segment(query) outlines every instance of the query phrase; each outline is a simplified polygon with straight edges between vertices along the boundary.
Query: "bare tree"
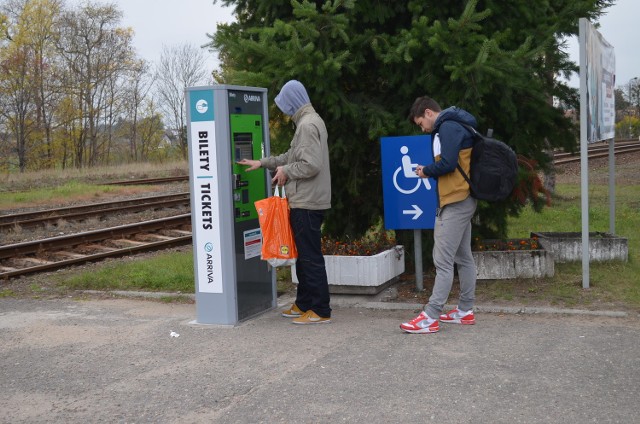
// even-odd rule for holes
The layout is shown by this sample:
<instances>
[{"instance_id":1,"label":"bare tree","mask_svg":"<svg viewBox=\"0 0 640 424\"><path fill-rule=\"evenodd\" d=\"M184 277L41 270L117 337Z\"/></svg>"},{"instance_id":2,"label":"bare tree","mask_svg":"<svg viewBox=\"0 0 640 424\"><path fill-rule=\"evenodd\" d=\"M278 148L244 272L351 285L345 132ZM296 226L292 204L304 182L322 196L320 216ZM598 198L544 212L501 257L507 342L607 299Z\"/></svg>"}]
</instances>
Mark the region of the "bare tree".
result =
<instances>
[{"instance_id":1,"label":"bare tree","mask_svg":"<svg viewBox=\"0 0 640 424\"><path fill-rule=\"evenodd\" d=\"M140 150L144 151L145 139L139 140L139 122L144 111L142 109L146 103L154 104L149 98L150 91L153 87L154 79L150 72L150 66L145 60L139 60L130 70L125 83L126 96L125 111L125 119L127 123L128 131L126 131L129 141L129 151L130 159L135 161L144 156ZM146 117L142 116L143 120Z\"/></svg>"},{"instance_id":2,"label":"bare tree","mask_svg":"<svg viewBox=\"0 0 640 424\"><path fill-rule=\"evenodd\" d=\"M60 13L61 7L61 0L30 0L27 6L23 25L27 28L30 42L35 58L35 65L33 71L34 76L33 81L35 88L35 99L37 110L36 123L42 133L43 155L46 159L45 167L52 167L54 159L52 136L53 124L53 114L51 110L59 99L60 94L56 56L54 38L55 28L55 22Z\"/></svg>"},{"instance_id":3,"label":"bare tree","mask_svg":"<svg viewBox=\"0 0 640 424\"><path fill-rule=\"evenodd\" d=\"M144 160L154 159L157 160L162 160L167 158L170 152L170 145L165 145L164 132L164 128L161 115L157 110L152 98L145 102L144 118L139 121L138 128L140 143L139 149L140 151L140 158Z\"/></svg>"},{"instance_id":4,"label":"bare tree","mask_svg":"<svg viewBox=\"0 0 640 424\"><path fill-rule=\"evenodd\" d=\"M60 4L59 0L8 0L2 4L1 9L6 42L0 54L2 58L2 74L0 83L4 102L1 112L7 119L8 127L16 142L19 169L24 172L29 161L34 162L38 157L30 153L35 152L45 157L49 166L52 157L51 134L51 118L48 108L52 100L53 86L55 71L52 65L52 58L55 54L53 40L53 28L55 19L59 12Z\"/></svg>"},{"instance_id":5,"label":"bare tree","mask_svg":"<svg viewBox=\"0 0 640 424\"><path fill-rule=\"evenodd\" d=\"M68 69L67 82L81 114L82 130L77 132L75 147L75 166L80 167L86 162L90 166L97 164L103 143L109 139L99 137L99 123L103 121L104 115L115 100L113 88L135 61L132 45L133 30L118 27L123 13L111 4L102 5L87 3L78 9L65 12L62 16L59 29L58 46L59 53L63 56Z\"/></svg>"},{"instance_id":6,"label":"bare tree","mask_svg":"<svg viewBox=\"0 0 640 424\"><path fill-rule=\"evenodd\" d=\"M31 83L30 72L33 66L33 57L26 46L12 46L4 52L0 66L0 113L3 117L8 131L15 140L18 160L18 167L21 172L26 171L30 137L35 128L34 122L35 114L34 88Z\"/></svg>"},{"instance_id":7,"label":"bare tree","mask_svg":"<svg viewBox=\"0 0 640 424\"><path fill-rule=\"evenodd\" d=\"M161 55L160 62L156 69L157 81L156 87L160 107L164 114L167 127L177 135L183 159L187 159L186 108L185 88L205 84L210 77L206 70L206 60L204 51L188 44L183 44L178 46L170 47L164 46Z\"/></svg>"}]
</instances>

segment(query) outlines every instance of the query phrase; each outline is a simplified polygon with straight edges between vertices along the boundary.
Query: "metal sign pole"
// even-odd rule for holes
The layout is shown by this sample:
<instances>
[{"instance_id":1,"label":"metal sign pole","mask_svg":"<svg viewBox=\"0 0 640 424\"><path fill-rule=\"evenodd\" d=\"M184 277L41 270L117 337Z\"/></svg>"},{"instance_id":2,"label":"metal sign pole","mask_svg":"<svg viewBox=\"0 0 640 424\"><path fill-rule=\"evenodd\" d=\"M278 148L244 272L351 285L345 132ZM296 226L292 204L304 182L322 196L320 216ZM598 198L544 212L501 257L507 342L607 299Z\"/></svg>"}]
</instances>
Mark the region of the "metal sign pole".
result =
<instances>
[{"instance_id":1,"label":"metal sign pole","mask_svg":"<svg viewBox=\"0 0 640 424\"><path fill-rule=\"evenodd\" d=\"M414 229L414 245L415 267L416 289L419 292L424 290L423 283L423 274L422 251L421 234L421 230L417 229Z\"/></svg>"},{"instance_id":2,"label":"metal sign pole","mask_svg":"<svg viewBox=\"0 0 640 424\"><path fill-rule=\"evenodd\" d=\"M609 201L610 205L609 216L609 232L611 235L615 235L615 206L616 198L615 167L614 138L611 138L609 144Z\"/></svg>"},{"instance_id":3,"label":"metal sign pole","mask_svg":"<svg viewBox=\"0 0 640 424\"><path fill-rule=\"evenodd\" d=\"M583 288L589 288L589 213L588 168L587 133L588 115L587 76L587 61L586 42L587 20L580 17L579 22L580 69L580 134L581 168L581 201L582 223L582 264Z\"/></svg>"}]
</instances>

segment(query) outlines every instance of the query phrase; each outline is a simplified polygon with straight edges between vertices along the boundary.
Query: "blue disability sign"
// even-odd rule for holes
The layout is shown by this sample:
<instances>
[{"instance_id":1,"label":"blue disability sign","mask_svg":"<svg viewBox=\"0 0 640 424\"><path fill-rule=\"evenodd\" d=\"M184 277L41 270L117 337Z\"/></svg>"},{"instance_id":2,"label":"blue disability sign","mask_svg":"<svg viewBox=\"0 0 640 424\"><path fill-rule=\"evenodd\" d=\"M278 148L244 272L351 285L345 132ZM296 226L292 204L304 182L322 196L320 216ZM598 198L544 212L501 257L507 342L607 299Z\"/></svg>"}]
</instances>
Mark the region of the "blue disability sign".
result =
<instances>
[{"instance_id":1,"label":"blue disability sign","mask_svg":"<svg viewBox=\"0 0 640 424\"><path fill-rule=\"evenodd\" d=\"M413 136L387 137L381 138L381 147L384 211L385 229L434 229L435 213L437 206L437 199L436 180L431 178L425 179L418 177L415 173L415 168L417 164L425 165L433 163L431 136L427 135Z\"/></svg>"}]
</instances>

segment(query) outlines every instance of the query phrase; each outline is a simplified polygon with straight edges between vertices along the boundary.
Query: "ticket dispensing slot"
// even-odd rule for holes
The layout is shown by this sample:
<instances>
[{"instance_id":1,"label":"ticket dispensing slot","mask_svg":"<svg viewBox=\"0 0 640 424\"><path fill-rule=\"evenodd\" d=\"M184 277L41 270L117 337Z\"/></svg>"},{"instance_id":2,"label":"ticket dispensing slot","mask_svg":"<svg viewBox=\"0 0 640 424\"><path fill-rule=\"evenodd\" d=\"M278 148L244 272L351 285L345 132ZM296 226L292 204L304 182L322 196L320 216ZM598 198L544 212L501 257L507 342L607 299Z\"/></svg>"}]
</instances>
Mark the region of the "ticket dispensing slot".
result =
<instances>
[{"instance_id":1,"label":"ticket dispensing slot","mask_svg":"<svg viewBox=\"0 0 640 424\"><path fill-rule=\"evenodd\" d=\"M244 159L248 159L253 160L253 151L252 142L253 140L252 133L235 133L233 134L235 149L235 157L237 161Z\"/></svg>"},{"instance_id":2,"label":"ticket dispensing slot","mask_svg":"<svg viewBox=\"0 0 640 424\"><path fill-rule=\"evenodd\" d=\"M251 133L234 133L233 138L235 149L235 160L239 161L243 159L248 159L253 160L253 148L252 141L253 138ZM234 174L234 189L238 189L249 185L248 181L242 179L240 174Z\"/></svg>"}]
</instances>

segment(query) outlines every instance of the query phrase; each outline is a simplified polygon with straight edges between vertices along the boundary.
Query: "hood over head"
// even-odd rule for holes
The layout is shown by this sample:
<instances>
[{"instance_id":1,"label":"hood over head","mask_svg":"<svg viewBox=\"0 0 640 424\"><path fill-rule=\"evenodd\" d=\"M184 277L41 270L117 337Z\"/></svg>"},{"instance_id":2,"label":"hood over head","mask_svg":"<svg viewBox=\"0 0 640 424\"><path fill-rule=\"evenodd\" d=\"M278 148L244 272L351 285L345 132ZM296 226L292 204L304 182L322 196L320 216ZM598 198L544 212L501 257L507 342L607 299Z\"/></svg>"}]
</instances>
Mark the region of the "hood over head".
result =
<instances>
[{"instance_id":1,"label":"hood over head","mask_svg":"<svg viewBox=\"0 0 640 424\"><path fill-rule=\"evenodd\" d=\"M310 101L307 92L303 84L296 80L289 80L282 88L279 93L275 98L275 103L282 112L287 115L292 116L303 106L311 102Z\"/></svg>"}]
</instances>

